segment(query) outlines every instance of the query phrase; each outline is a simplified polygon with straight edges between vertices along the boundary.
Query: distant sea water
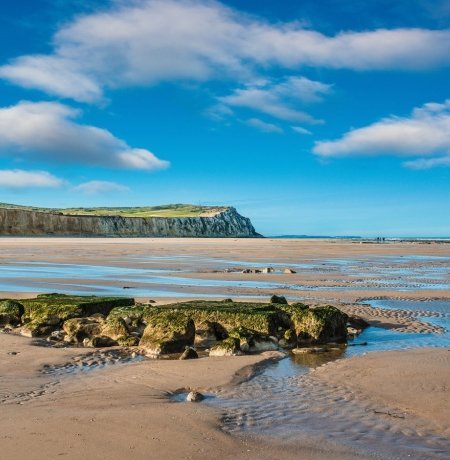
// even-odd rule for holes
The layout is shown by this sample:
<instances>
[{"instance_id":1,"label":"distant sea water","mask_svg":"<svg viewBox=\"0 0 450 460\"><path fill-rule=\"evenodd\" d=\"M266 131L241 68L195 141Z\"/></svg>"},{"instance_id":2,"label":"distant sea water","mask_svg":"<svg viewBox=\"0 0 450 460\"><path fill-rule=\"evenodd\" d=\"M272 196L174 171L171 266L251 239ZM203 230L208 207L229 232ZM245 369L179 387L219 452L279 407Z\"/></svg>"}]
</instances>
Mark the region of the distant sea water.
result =
<instances>
[{"instance_id":1,"label":"distant sea water","mask_svg":"<svg viewBox=\"0 0 450 460\"><path fill-rule=\"evenodd\" d=\"M411 237L406 236L404 237L396 237L376 236L368 237L349 235L340 236L318 235L305 235L274 235L266 236L267 238L280 239L327 239L358 240L373 241L377 241L377 238L384 238L384 241L437 241L450 242L450 236L442 237L419 237L421 236Z\"/></svg>"}]
</instances>

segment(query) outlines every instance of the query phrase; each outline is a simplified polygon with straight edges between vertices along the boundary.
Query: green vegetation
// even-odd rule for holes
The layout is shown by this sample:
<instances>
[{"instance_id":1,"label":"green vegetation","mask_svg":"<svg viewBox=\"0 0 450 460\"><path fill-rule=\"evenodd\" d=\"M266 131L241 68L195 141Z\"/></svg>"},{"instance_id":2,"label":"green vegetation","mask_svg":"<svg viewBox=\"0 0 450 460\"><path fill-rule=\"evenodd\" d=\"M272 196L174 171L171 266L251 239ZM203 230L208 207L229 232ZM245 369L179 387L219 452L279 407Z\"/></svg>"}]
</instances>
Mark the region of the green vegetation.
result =
<instances>
[{"instance_id":1,"label":"green vegetation","mask_svg":"<svg viewBox=\"0 0 450 460\"><path fill-rule=\"evenodd\" d=\"M308 341L323 342L334 338L338 339L346 335L346 324L347 316L338 309L332 306L322 306L314 308L310 308L302 303L282 306L281 308L290 315L299 341L303 340Z\"/></svg>"},{"instance_id":2,"label":"green vegetation","mask_svg":"<svg viewBox=\"0 0 450 460\"><path fill-rule=\"evenodd\" d=\"M0 203L0 208L15 209L66 215L79 216L110 216L133 217L138 217L142 218L149 217L162 217L166 218L173 217L196 217L213 214L228 209L224 207L199 206L187 204L171 204L158 206L138 207L105 207L83 208L64 208L58 209L27 206Z\"/></svg>"},{"instance_id":3,"label":"green vegetation","mask_svg":"<svg viewBox=\"0 0 450 460\"><path fill-rule=\"evenodd\" d=\"M232 354L273 349L277 347L292 348L301 343L322 343L338 340L345 340L347 335L347 316L335 307L325 306L311 308L301 303L287 304L279 303L265 303L222 301L190 301L159 306L136 304L132 298L63 295L59 294L44 294L32 299L26 299L20 302L9 300L0 301L0 325L22 325L21 332L31 336L52 336L56 340L89 346L109 346L113 345L132 346L139 345L149 354L182 353L186 346L196 345L211 348L212 355Z\"/></svg>"},{"instance_id":4,"label":"green vegetation","mask_svg":"<svg viewBox=\"0 0 450 460\"><path fill-rule=\"evenodd\" d=\"M157 354L162 354L181 352L188 346L193 345L195 336L195 325L193 320L190 316L189 312L176 309L154 309L147 317L147 325L139 344L144 347L152 353Z\"/></svg>"},{"instance_id":5,"label":"green vegetation","mask_svg":"<svg viewBox=\"0 0 450 460\"><path fill-rule=\"evenodd\" d=\"M0 301L0 325L8 325L15 326L21 322L21 318L24 312L24 308L22 304L17 301L10 299Z\"/></svg>"},{"instance_id":6,"label":"green vegetation","mask_svg":"<svg viewBox=\"0 0 450 460\"><path fill-rule=\"evenodd\" d=\"M24 312L22 316L22 322L32 336L46 335L50 332L57 329L66 321L73 318L87 317L95 314L108 315L113 308L123 306L130 306L134 305L134 299L130 298L112 297L82 296L71 296L60 294L42 294L33 299L25 299L21 301L24 308Z\"/></svg>"}]
</instances>

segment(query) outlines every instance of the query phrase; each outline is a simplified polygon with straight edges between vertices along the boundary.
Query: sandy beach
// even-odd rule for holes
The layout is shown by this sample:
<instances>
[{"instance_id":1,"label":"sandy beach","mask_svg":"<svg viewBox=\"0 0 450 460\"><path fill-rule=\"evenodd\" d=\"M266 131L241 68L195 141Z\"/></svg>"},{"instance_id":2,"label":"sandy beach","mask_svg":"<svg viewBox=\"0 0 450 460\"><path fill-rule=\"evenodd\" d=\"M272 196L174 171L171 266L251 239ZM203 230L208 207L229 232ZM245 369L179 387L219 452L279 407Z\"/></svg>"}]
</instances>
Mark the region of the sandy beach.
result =
<instances>
[{"instance_id":1,"label":"sandy beach","mask_svg":"<svg viewBox=\"0 0 450 460\"><path fill-rule=\"evenodd\" d=\"M348 402L336 409L346 420L342 426L358 425L360 412L367 414L367 425L361 425L353 436L355 443L339 438L339 426L334 425L335 436L329 436L325 418L323 433L278 437L247 430L230 434L224 429L224 410L220 405L173 402L171 395L181 390L196 389L207 394L239 394L241 384L253 375L261 364L280 359L278 352L236 357L204 358L192 361L148 360L124 363L92 354L92 349L73 348L61 349L37 346L32 339L4 333L0 335L0 390L2 455L9 459L78 458L189 459L210 458L212 451L217 458L270 459L282 458L327 459L394 458L389 453L363 449L364 437L374 430L394 444L405 442L399 436L420 441L425 436L431 440L430 451L411 450L411 458L445 458L441 440L448 435L449 420L448 379L450 369L447 349L419 349L373 353L327 363L299 380L309 392L303 395L310 400L310 412L325 411L339 400ZM1 297L32 297L38 292L65 291L83 293L100 286L143 300L154 298L157 304L193 298L228 297L260 300L274 293L284 294L289 300L304 297L311 303L331 303L349 314L355 314L384 329L429 336L443 334L443 327L410 310L376 308L364 303L364 299L409 299L425 303L430 299L450 300L448 264L450 245L434 243L426 244L413 243L365 244L336 240L228 240L1 238L0 243ZM278 272L267 274L243 274L242 268L276 265ZM263 414L275 428L280 426L283 412ZM376 268L363 279L354 274L359 270L370 270L371 264ZM296 274L281 273L283 267L295 267ZM254 397L270 399L270 393L261 392ZM430 319L443 317L441 313L428 312ZM33 266L45 273L22 271ZM385 283L396 273L393 288ZM209 285L197 285L194 280L208 280ZM89 372L78 363L88 362ZM68 266L74 276L64 276ZM179 285L178 279L190 281Z\"/></svg>"},{"instance_id":2,"label":"sandy beach","mask_svg":"<svg viewBox=\"0 0 450 460\"><path fill-rule=\"evenodd\" d=\"M170 459L209 458L212 452L219 458L265 459L286 458L327 459L331 454L338 459L355 459L360 458L352 449L315 442L297 445L247 436L230 436L221 431L219 425L219 413L201 404L175 403L169 399L170 393L186 388L204 391L224 385L236 385L252 373L250 367L264 360L277 358L277 354L226 358L208 358L192 361L166 361L154 360L133 364L110 366L106 369L63 376L45 375L40 372L45 365L63 364L87 353L85 350L61 350L33 346L27 338L0 334L0 366L2 370L0 381L2 456L9 459L29 459L58 458L78 459L85 456L95 459L111 458L116 459L132 458L137 459L159 458Z\"/></svg>"}]
</instances>

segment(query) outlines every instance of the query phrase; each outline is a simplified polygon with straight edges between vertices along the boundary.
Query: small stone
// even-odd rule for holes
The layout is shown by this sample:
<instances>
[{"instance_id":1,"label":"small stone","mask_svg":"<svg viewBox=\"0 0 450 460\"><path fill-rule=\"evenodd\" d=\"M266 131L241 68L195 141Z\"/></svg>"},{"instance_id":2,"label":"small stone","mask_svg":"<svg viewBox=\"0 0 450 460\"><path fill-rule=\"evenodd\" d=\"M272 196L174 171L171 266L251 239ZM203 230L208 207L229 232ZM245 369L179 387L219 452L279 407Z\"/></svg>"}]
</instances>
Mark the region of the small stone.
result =
<instances>
[{"instance_id":1,"label":"small stone","mask_svg":"<svg viewBox=\"0 0 450 460\"><path fill-rule=\"evenodd\" d=\"M182 354L179 359L181 360L196 359L198 358L198 354L194 348L190 347L186 347L185 351Z\"/></svg>"},{"instance_id":2,"label":"small stone","mask_svg":"<svg viewBox=\"0 0 450 460\"><path fill-rule=\"evenodd\" d=\"M196 391L192 391L187 395L186 400L186 401L191 402L199 402L205 399L204 395Z\"/></svg>"},{"instance_id":3,"label":"small stone","mask_svg":"<svg viewBox=\"0 0 450 460\"><path fill-rule=\"evenodd\" d=\"M284 296L272 295L271 299L270 297L270 302L276 304L289 304Z\"/></svg>"}]
</instances>

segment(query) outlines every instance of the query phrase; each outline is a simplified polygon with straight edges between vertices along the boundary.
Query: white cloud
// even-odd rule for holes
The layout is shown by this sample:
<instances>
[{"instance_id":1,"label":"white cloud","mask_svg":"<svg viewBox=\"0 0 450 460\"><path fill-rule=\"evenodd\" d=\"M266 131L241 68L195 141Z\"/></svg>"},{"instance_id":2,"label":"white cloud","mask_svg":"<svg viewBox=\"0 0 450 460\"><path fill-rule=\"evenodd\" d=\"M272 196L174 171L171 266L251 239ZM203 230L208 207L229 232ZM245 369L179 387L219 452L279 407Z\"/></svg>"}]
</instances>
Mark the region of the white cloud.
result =
<instances>
[{"instance_id":1,"label":"white cloud","mask_svg":"<svg viewBox=\"0 0 450 460\"><path fill-rule=\"evenodd\" d=\"M19 157L30 156L37 159L49 160L62 163L77 163L89 165L134 169L154 170L168 167L169 163L159 159L148 150L132 148L105 129L87 125L78 124L74 119L79 115L79 111L65 105L53 102L42 102L34 103L24 101L12 107L0 108L0 153L14 151Z\"/></svg>"},{"instance_id":2,"label":"white cloud","mask_svg":"<svg viewBox=\"0 0 450 460\"><path fill-rule=\"evenodd\" d=\"M302 127L296 126L292 126L291 129L295 132L304 135L312 135L312 132L309 130Z\"/></svg>"},{"instance_id":3,"label":"white cloud","mask_svg":"<svg viewBox=\"0 0 450 460\"><path fill-rule=\"evenodd\" d=\"M422 157L404 163L408 168L423 169L438 166L450 166L450 99L442 104L436 103L430 103L418 108L414 109L410 117L398 117L392 116L381 120L368 126L349 131L339 139L332 141L317 141L313 150L316 155L324 158L331 157L391 155L405 157Z\"/></svg>"},{"instance_id":4,"label":"white cloud","mask_svg":"<svg viewBox=\"0 0 450 460\"><path fill-rule=\"evenodd\" d=\"M304 122L312 124L322 123L321 122L305 112L297 109L294 103L316 102L320 101L323 95L331 92L331 86L317 81L313 81L303 77L291 77L284 80L280 83L264 82L260 85L256 86L248 86L242 89L237 89L230 95L219 98L221 104L249 108L285 121Z\"/></svg>"},{"instance_id":5,"label":"white cloud","mask_svg":"<svg viewBox=\"0 0 450 460\"><path fill-rule=\"evenodd\" d=\"M251 118L253 119L246 120L244 123L261 131L268 133L283 133L283 129L276 125L262 121L262 120L255 118Z\"/></svg>"},{"instance_id":6,"label":"white cloud","mask_svg":"<svg viewBox=\"0 0 450 460\"><path fill-rule=\"evenodd\" d=\"M20 169L14 169L12 170L0 170L0 187L4 188L13 189L42 188L54 188L62 186L65 182L61 179L45 171L28 171Z\"/></svg>"},{"instance_id":7,"label":"white cloud","mask_svg":"<svg viewBox=\"0 0 450 460\"><path fill-rule=\"evenodd\" d=\"M76 62L69 59L53 56L33 55L35 56L24 56L15 60L13 64L7 65L0 67L0 76L6 79L26 88L38 89L48 93L71 98L77 100L87 102L93 102L102 99L102 90L98 81L87 76Z\"/></svg>"},{"instance_id":8,"label":"white cloud","mask_svg":"<svg viewBox=\"0 0 450 460\"><path fill-rule=\"evenodd\" d=\"M70 23L63 25L53 38L54 53L48 55L22 56L0 68L0 77L29 88L37 88L52 94L88 102L101 98L103 89L134 85L148 85L163 81L187 80L200 81L216 78L229 78L240 81L246 81L261 69L273 67L292 69L309 66L363 70L384 69L426 69L450 64L450 30L405 29L381 29L359 32L346 31L330 36L302 27L301 23L270 23L261 18L251 17L213 1L189 0L143 0L136 2L118 2L111 9L77 17Z\"/></svg>"},{"instance_id":9,"label":"white cloud","mask_svg":"<svg viewBox=\"0 0 450 460\"><path fill-rule=\"evenodd\" d=\"M90 195L101 193L120 192L124 192L129 191L128 187L114 182L106 181L95 180L83 183L73 188L74 192L81 192Z\"/></svg>"}]
</instances>

